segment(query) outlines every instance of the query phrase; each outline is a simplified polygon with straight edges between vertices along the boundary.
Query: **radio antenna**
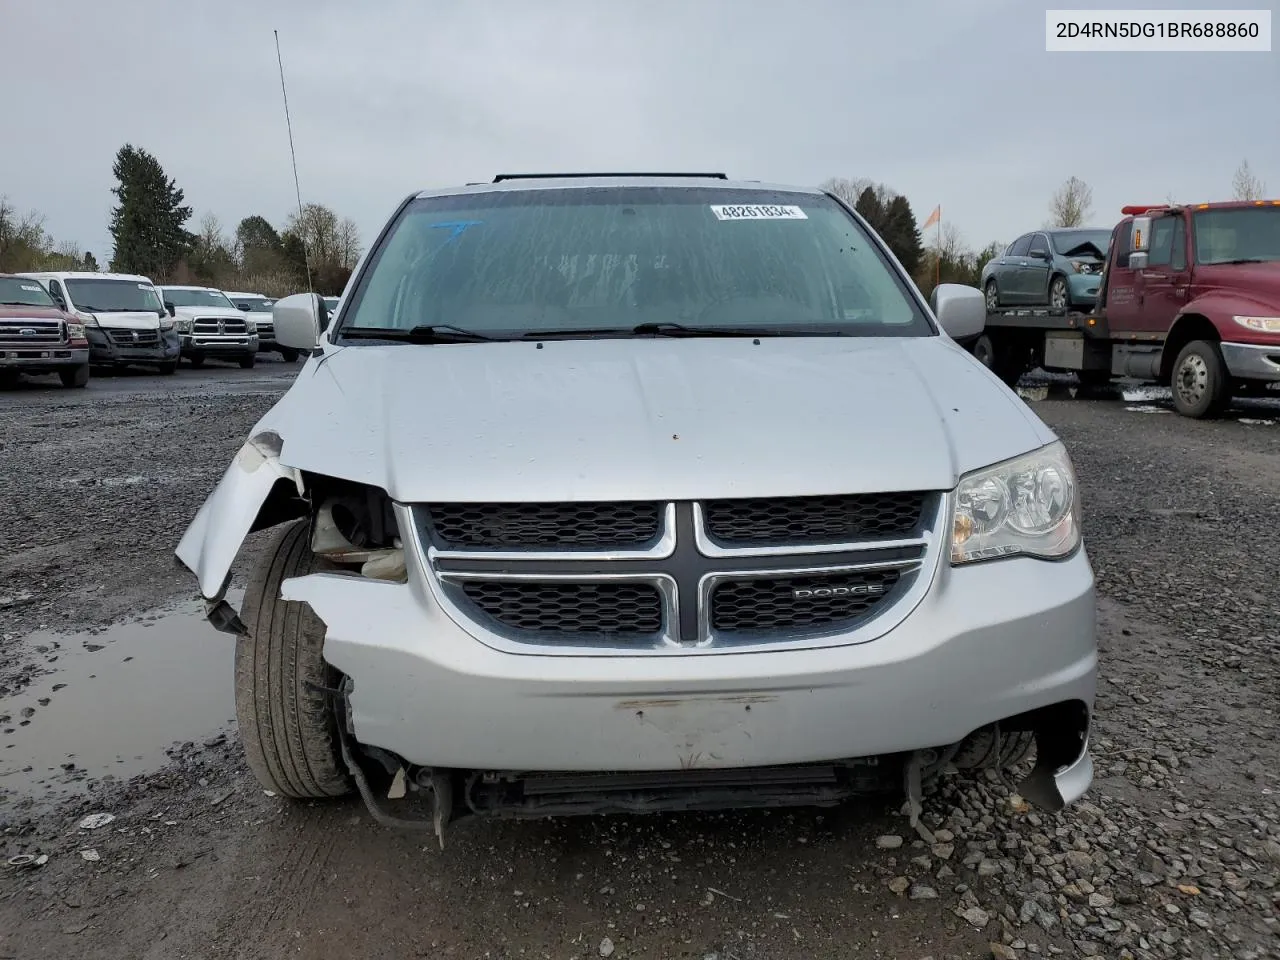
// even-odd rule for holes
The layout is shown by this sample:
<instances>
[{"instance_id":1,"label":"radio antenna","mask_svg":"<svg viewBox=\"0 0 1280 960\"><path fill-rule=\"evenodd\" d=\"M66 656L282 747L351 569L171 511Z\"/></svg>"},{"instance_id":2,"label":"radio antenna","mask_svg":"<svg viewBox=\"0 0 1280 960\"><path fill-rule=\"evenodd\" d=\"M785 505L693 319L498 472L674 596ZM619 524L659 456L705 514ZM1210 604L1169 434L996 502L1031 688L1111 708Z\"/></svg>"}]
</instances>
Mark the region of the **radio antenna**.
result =
<instances>
[{"instance_id":1,"label":"radio antenna","mask_svg":"<svg viewBox=\"0 0 1280 960\"><path fill-rule=\"evenodd\" d=\"M298 220L299 238L303 246L304 259L309 293L314 293L310 267L304 218L292 131L282 59L279 42L278 30L273 30L277 54L290 148L298 211Z\"/></svg>"}]
</instances>

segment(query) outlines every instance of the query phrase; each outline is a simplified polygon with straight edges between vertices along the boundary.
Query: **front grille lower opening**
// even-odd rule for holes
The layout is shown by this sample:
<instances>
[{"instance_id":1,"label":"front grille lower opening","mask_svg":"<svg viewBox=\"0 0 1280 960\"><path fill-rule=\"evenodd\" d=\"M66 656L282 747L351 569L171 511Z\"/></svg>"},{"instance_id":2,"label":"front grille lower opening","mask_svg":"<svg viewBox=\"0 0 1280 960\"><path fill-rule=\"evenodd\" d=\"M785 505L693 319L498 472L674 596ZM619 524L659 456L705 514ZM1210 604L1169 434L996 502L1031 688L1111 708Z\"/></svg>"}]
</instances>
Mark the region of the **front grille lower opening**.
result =
<instances>
[{"instance_id":1,"label":"front grille lower opening","mask_svg":"<svg viewBox=\"0 0 1280 960\"><path fill-rule=\"evenodd\" d=\"M792 631L828 627L848 627L870 616L897 593L898 588L907 578L901 570L892 569L833 574L783 577L758 577L723 581L716 586L711 596L711 626L716 632L731 634L784 634Z\"/></svg>"},{"instance_id":2,"label":"front grille lower opening","mask_svg":"<svg viewBox=\"0 0 1280 960\"><path fill-rule=\"evenodd\" d=\"M431 537L436 544L446 549L509 550L605 550L642 549L657 542L661 533L663 504L659 502L554 502L550 503L431 503L426 506Z\"/></svg>"},{"instance_id":3,"label":"front grille lower opening","mask_svg":"<svg viewBox=\"0 0 1280 960\"><path fill-rule=\"evenodd\" d=\"M850 543L911 537L920 529L931 495L921 492L884 493L786 498L754 498L709 500L702 505L709 538L723 546L741 546L771 544L789 544Z\"/></svg>"},{"instance_id":4,"label":"front grille lower opening","mask_svg":"<svg viewBox=\"0 0 1280 960\"><path fill-rule=\"evenodd\" d=\"M650 584L625 582L557 582L484 580L463 582L459 590L469 605L485 619L504 631L535 635L542 642L589 636L636 638L657 636L663 629L663 603L658 589Z\"/></svg>"}]
</instances>

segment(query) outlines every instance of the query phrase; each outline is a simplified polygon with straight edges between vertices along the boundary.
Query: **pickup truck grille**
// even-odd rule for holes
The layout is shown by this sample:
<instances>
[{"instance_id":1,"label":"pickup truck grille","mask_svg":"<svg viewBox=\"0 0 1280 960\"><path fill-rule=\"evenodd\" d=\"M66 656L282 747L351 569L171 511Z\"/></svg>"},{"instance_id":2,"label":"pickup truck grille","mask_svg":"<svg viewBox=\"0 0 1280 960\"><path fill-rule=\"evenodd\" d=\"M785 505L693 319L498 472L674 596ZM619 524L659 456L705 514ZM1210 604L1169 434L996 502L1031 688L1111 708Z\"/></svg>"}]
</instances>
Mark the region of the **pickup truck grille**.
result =
<instances>
[{"instance_id":1,"label":"pickup truck grille","mask_svg":"<svg viewBox=\"0 0 1280 960\"><path fill-rule=\"evenodd\" d=\"M532 643L565 654L584 648L641 653L697 652L712 649L818 645L876 622L888 630L913 607L928 585L930 564L945 541L947 496L940 492L893 492L842 496L662 502L429 503L411 507L424 564L449 615L489 643L526 653Z\"/></svg>"},{"instance_id":2,"label":"pickup truck grille","mask_svg":"<svg viewBox=\"0 0 1280 960\"><path fill-rule=\"evenodd\" d=\"M243 319L196 318L193 322L193 334L197 336L243 335L247 334L247 325Z\"/></svg>"},{"instance_id":3,"label":"pickup truck grille","mask_svg":"<svg viewBox=\"0 0 1280 960\"><path fill-rule=\"evenodd\" d=\"M136 346L142 347L159 345L160 339L159 331L155 329L107 329L106 331L110 339L114 344L131 347Z\"/></svg>"},{"instance_id":4,"label":"pickup truck grille","mask_svg":"<svg viewBox=\"0 0 1280 960\"><path fill-rule=\"evenodd\" d=\"M0 342L25 346L56 344L64 342L63 322L59 320L7 318L0 320Z\"/></svg>"}]
</instances>

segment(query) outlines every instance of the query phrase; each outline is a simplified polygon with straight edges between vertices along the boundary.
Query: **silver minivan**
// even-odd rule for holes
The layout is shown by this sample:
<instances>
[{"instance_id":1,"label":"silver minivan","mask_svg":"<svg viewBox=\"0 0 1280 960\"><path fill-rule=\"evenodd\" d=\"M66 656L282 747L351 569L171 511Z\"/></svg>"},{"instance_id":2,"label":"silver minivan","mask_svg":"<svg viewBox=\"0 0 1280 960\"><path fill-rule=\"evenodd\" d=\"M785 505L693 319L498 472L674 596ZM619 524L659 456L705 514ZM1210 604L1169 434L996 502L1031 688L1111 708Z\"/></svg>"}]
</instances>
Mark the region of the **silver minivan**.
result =
<instances>
[{"instance_id":1,"label":"silver minivan","mask_svg":"<svg viewBox=\"0 0 1280 960\"><path fill-rule=\"evenodd\" d=\"M1066 449L1028 406L955 342L981 333L986 314L980 290L943 284L928 304L879 237L839 198L819 190L731 181L719 175L520 177L408 196L353 274L334 318L318 295L289 296L274 305L276 339L309 354L294 384L254 428L176 548L197 578L213 624L238 636L235 675L239 729L252 769L266 788L297 799L358 791L378 819L437 830L461 816L528 816L836 803L858 793L904 791L913 814L939 777L985 767L1026 767L1022 795L1052 810L1081 797L1093 778L1088 744L1097 670L1094 577L1082 543L1078 484ZM225 599L233 563L248 532L273 528L238 612Z\"/></svg>"}]
</instances>

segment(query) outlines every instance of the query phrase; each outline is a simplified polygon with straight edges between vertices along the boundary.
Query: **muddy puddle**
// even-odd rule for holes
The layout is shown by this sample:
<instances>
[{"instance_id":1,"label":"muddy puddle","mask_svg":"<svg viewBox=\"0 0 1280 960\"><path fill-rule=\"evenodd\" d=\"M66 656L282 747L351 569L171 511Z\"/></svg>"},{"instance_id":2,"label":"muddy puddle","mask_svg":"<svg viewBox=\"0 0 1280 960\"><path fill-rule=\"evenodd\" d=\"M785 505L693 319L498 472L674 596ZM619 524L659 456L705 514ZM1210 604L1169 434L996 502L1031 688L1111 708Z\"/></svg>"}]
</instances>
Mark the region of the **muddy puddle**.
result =
<instances>
[{"instance_id":1,"label":"muddy puddle","mask_svg":"<svg viewBox=\"0 0 1280 960\"><path fill-rule=\"evenodd\" d=\"M45 799L85 791L89 782L108 776L122 780L162 766L168 758L165 751L176 743L199 742L227 729L234 721L233 678L234 638L215 631L204 619L201 603L193 601L147 614L142 619L93 633L63 634L41 631L22 640L49 670L16 696L0 699L0 796L15 795ZM235 591L228 598L237 608L241 598Z\"/></svg>"}]
</instances>

